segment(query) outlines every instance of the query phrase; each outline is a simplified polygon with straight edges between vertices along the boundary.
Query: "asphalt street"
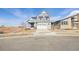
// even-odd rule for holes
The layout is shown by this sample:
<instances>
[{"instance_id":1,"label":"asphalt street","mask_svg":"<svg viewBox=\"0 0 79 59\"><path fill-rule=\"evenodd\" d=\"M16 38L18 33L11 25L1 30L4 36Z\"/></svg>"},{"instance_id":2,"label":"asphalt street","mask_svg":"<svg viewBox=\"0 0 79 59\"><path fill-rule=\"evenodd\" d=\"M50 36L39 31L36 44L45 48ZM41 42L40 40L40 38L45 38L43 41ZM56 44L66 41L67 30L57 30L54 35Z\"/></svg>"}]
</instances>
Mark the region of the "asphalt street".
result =
<instances>
[{"instance_id":1,"label":"asphalt street","mask_svg":"<svg viewBox=\"0 0 79 59\"><path fill-rule=\"evenodd\" d=\"M79 36L43 36L29 37L23 37L19 36L21 37L11 38L4 38L0 39L0 51L79 51Z\"/></svg>"}]
</instances>

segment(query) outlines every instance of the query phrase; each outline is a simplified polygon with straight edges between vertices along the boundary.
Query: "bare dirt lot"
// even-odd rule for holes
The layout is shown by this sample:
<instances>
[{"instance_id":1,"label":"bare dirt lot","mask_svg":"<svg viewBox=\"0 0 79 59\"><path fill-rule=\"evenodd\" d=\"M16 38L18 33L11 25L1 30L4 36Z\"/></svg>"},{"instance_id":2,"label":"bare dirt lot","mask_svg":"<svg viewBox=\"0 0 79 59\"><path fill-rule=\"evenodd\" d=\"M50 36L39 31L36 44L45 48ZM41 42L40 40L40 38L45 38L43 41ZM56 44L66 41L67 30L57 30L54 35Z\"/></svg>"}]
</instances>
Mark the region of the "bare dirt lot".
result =
<instances>
[{"instance_id":1,"label":"bare dirt lot","mask_svg":"<svg viewBox=\"0 0 79 59\"><path fill-rule=\"evenodd\" d=\"M79 51L79 37L77 36L44 36L30 37L23 37L19 36L21 37L12 38L8 38L4 39L6 38L0 39L0 51Z\"/></svg>"}]
</instances>

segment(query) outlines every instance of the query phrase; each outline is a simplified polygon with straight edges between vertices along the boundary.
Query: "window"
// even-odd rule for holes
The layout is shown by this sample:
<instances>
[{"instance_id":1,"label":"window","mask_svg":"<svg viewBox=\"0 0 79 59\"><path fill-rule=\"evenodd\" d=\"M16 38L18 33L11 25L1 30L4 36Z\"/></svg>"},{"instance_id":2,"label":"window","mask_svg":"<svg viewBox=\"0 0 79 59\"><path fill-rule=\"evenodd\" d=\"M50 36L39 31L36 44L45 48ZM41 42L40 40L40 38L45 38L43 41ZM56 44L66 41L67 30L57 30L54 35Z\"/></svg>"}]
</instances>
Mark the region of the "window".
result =
<instances>
[{"instance_id":1,"label":"window","mask_svg":"<svg viewBox=\"0 0 79 59\"><path fill-rule=\"evenodd\" d=\"M45 17L47 21L49 18L48 16Z\"/></svg>"},{"instance_id":2,"label":"window","mask_svg":"<svg viewBox=\"0 0 79 59\"><path fill-rule=\"evenodd\" d=\"M77 16L74 16L70 19L73 21L77 21Z\"/></svg>"},{"instance_id":3,"label":"window","mask_svg":"<svg viewBox=\"0 0 79 59\"><path fill-rule=\"evenodd\" d=\"M62 24L63 25L67 25L69 23L67 21L63 21Z\"/></svg>"},{"instance_id":4,"label":"window","mask_svg":"<svg viewBox=\"0 0 79 59\"><path fill-rule=\"evenodd\" d=\"M43 17L41 16L39 17L40 21Z\"/></svg>"},{"instance_id":5,"label":"window","mask_svg":"<svg viewBox=\"0 0 79 59\"><path fill-rule=\"evenodd\" d=\"M75 19L77 19L77 16L74 16Z\"/></svg>"},{"instance_id":6,"label":"window","mask_svg":"<svg viewBox=\"0 0 79 59\"><path fill-rule=\"evenodd\" d=\"M74 23L73 25L74 27L78 26L78 23Z\"/></svg>"},{"instance_id":7,"label":"window","mask_svg":"<svg viewBox=\"0 0 79 59\"><path fill-rule=\"evenodd\" d=\"M69 24L67 23L69 22L65 21L65 25Z\"/></svg>"}]
</instances>

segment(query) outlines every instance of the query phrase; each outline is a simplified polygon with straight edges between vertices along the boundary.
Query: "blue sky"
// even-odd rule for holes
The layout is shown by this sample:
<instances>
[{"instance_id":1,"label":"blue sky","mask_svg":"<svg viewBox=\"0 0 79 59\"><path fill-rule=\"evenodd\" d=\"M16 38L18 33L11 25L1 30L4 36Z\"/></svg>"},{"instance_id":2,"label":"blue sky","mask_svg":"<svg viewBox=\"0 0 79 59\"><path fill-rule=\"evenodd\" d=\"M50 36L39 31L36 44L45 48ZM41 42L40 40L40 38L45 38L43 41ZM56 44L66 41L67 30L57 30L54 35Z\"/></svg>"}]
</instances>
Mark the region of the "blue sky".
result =
<instances>
[{"instance_id":1,"label":"blue sky","mask_svg":"<svg viewBox=\"0 0 79 59\"><path fill-rule=\"evenodd\" d=\"M69 15L76 13L76 12L79 13L79 9L77 8L0 8L0 25L5 25L12 26L19 25L26 20L28 20L29 17L30 19L30 17L39 15L42 11L46 11L49 15L52 21L57 20L59 20Z\"/></svg>"}]
</instances>

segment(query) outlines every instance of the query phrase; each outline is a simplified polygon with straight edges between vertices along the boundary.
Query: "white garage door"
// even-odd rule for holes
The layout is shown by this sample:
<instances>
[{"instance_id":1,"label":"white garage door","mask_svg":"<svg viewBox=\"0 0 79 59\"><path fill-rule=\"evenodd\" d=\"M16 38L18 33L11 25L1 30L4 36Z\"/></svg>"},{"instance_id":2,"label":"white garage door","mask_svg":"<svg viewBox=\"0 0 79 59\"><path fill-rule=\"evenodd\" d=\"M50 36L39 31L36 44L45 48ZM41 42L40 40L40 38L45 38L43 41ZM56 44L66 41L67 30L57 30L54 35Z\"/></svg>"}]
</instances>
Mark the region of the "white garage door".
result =
<instances>
[{"instance_id":1,"label":"white garage door","mask_svg":"<svg viewBox=\"0 0 79 59\"><path fill-rule=\"evenodd\" d=\"M38 23L37 25L37 29L42 30L47 30L48 28L48 27L47 23Z\"/></svg>"}]
</instances>

